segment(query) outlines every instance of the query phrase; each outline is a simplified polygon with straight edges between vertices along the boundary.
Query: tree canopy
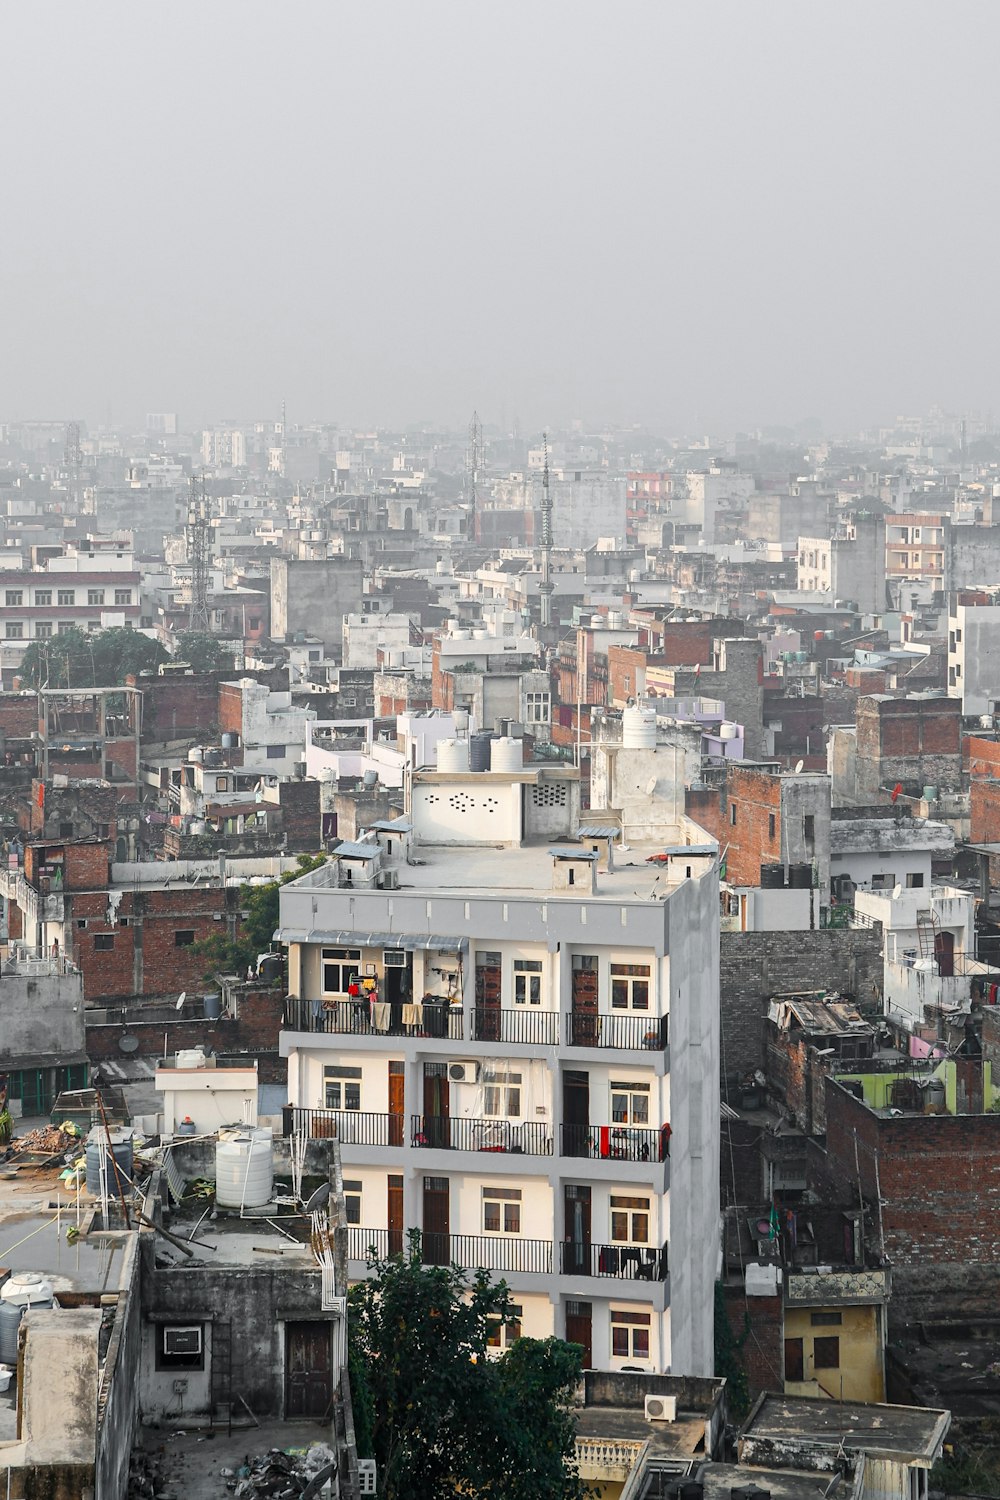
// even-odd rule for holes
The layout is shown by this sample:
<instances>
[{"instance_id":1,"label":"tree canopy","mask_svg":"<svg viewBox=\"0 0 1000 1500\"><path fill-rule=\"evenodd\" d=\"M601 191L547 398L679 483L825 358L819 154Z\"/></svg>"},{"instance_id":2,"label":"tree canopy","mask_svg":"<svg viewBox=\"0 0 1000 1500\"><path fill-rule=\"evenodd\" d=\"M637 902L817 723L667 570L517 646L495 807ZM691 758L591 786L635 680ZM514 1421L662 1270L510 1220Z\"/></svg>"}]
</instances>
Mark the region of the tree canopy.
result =
<instances>
[{"instance_id":1,"label":"tree canopy","mask_svg":"<svg viewBox=\"0 0 1000 1500\"><path fill-rule=\"evenodd\" d=\"M74 626L60 632L48 639L32 641L25 652L19 674L25 686L33 688L65 688L106 687L123 685L127 676L157 669L160 664L170 660L170 654L162 644L141 632L125 627L87 633Z\"/></svg>"},{"instance_id":2,"label":"tree canopy","mask_svg":"<svg viewBox=\"0 0 1000 1500\"><path fill-rule=\"evenodd\" d=\"M220 933L198 944L197 950L206 960L206 977L217 972L242 973L256 961L258 955L270 948L274 932L279 924L279 895L281 886L322 865L326 857L321 854L316 856L298 855L298 868L262 885L241 885L241 905L247 916L243 919L239 935L234 941Z\"/></svg>"},{"instance_id":3,"label":"tree canopy","mask_svg":"<svg viewBox=\"0 0 1000 1500\"><path fill-rule=\"evenodd\" d=\"M380 1494L387 1500L501 1500L581 1500L589 1493L574 1466L574 1424L569 1401L581 1373L582 1350L557 1339L520 1338L495 1359L488 1352L491 1333L516 1321L508 1287L481 1270L472 1275L454 1266L426 1266L421 1263L419 1233L412 1231L406 1253L373 1263L374 1276L350 1292L351 1380L359 1454L377 1459Z\"/></svg>"},{"instance_id":4,"label":"tree canopy","mask_svg":"<svg viewBox=\"0 0 1000 1500\"><path fill-rule=\"evenodd\" d=\"M219 670L230 670L234 667L235 653L234 643L225 643L212 635L201 632L182 632L177 637L176 661L189 664L195 672L205 672Z\"/></svg>"}]
</instances>

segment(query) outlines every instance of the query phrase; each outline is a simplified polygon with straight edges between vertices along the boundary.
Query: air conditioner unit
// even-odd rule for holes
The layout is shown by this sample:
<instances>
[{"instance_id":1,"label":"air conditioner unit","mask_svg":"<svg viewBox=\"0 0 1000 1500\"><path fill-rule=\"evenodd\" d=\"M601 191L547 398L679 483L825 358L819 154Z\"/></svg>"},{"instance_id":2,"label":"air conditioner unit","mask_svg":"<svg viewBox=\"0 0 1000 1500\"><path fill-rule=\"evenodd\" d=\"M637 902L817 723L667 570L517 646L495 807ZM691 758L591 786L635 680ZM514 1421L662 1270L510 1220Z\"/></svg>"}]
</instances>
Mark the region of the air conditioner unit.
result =
<instances>
[{"instance_id":1,"label":"air conditioner unit","mask_svg":"<svg viewBox=\"0 0 1000 1500\"><path fill-rule=\"evenodd\" d=\"M399 875L397 870L383 870L379 879L379 884L382 889L394 890L399 889Z\"/></svg>"},{"instance_id":2,"label":"air conditioner unit","mask_svg":"<svg viewBox=\"0 0 1000 1500\"><path fill-rule=\"evenodd\" d=\"M199 1357L202 1352L202 1329L200 1325L165 1327L163 1335L163 1351L165 1356L182 1356Z\"/></svg>"},{"instance_id":3,"label":"air conditioner unit","mask_svg":"<svg viewBox=\"0 0 1000 1500\"><path fill-rule=\"evenodd\" d=\"M645 1394L644 1399L644 1416L647 1421L656 1421L675 1422L677 1413L677 1397L673 1395Z\"/></svg>"},{"instance_id":4,"label":"air conditioner unit","mask_svg":"<svg viewBox=\"0 0 1000 1500\"><path fill-rule=\"evenodd\" d=\"M448 1073L449 1081L453 1083L468 1083L473 1084L478 1081L479 1073L479 1066L478 1062L471 1060L451 1062L448 1067Z\"/></svg>"},{"instance_id":5,"label":"air conditioner unit","mask_svg":"<svg viewBox=\"0 0 1000 1500\"><path fill-rule=\"evenodd\" d=\"M406 967L407 957L405 950L394 949L383 951L383 962L385 968L402 968Z\"/></svg>"}]
</instances>

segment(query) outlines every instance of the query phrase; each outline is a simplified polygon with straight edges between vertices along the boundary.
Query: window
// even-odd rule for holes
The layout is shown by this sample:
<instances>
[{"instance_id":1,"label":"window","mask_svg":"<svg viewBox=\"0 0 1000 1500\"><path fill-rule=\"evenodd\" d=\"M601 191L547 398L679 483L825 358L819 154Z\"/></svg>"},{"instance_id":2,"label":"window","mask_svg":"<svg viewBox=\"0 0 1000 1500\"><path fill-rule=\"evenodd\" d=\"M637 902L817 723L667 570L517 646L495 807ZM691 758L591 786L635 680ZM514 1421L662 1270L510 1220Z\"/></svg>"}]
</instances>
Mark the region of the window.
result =
<instances>
[{"instance_id":1,"label":"window","mask_svg":"<svg viewBox=\"0 0 1000 1500\"><path fill-rule=\"evenodd\" d=\"M94 940L95 951L110 951L114 950L115 934L96 934Z\"/></svg>"},{"instance_id":2,"label":"window","mask_svg":"<svg viewBox=\"0 0 1000 1500\"><path fill-rule=\"evenodd\" d=\"M61 606L75 606L75 589L59 589L57 592L57 603Z\"/></svg>"},{"instance_id":3,"label":"window","mask_svg":"<svg viewBox=\"0 0 1000 1500\"><path fill-rule=\"evenodd\" d=\"M541 977L543 965L541 961L514 959L514 1000L516 1005L523 1005L527 1003L534 1005L541 1005Z\"/></svg>"},{"instance_id":4,"label":"window","mask_svg":"<svg viewBox=\"0 0 1000 1500\"><path fill-rule=\"evenodd\" d=\"M730 826L736 826L737 822L737 804L733 801L730 805Z\"/></svg>"},{"instance_id":5,"label":"window","mask_svg":"<svg viewBox=\"0 0 1000 1500\"><path fill-rule=\"evenodd\" d=\"M911 889L924 887L924 876L923 872L912 872L907 874L906 879L906 886Z\"/></svg>"},{"instance_id":6,"label":"window","mask_svg":"<svg viewBox=\"0 0 1000 1500\"><path fill-rule=\"evenodd\" d=\"M121 589L117 587L114 591L114 602L116 606L127 606L132 604L132 590L128 588Z\"/></svg>"},{"instance_id":7,"label":"window","mask_svg":"<svg viewBox=\"0 0 1000 1500\"><path fill-rule=\"evenodd\" d=\"M645 1198L612 1194L610 1198L611 1213L610 1218L612 1243L647 1244L649 1240L649 1212L650 1200Z\"/></svg>"},{"instance_id":8,"label":"window","mask_svg":"<svg viewBox=\"0 0 1000 1500\"><path fill-rule=\"evenodd\" d=\"M776 818L774 813L768 815L768 837L770 841L774 840L776 832Z\"/></svg>"},{"instance_id":9,"label":"window","mask_svg":"<svg viewBox=\"0 0 1000 1500\"><path fill-rule=\"evenodd\" d=\"M62 838L72 839L74 834L74 825L72 821L66 822L59 822L59 837Z\"/></svg>"},{"instance_id":10,"label":"window","mask_svg":"<svg viewBox=\"0 0 1000 1500\"><path fill-rule=\"evenodd\" d=\"M105 590L97 588L88 589L87 596L87 602L89 606L103 606L105 599Z\"/></svg>"},{"instance_id":11,"label":"window","mask_svg":"<svg viewBox=\"0 0 1000 1500\"><path fill-rule=\"evenodd\" d=\"M182 947L194 945L195 939L195 931L192 929L175 930L174 941L175 947Z\"/></svg>"},{"instance_id":12,"label":"window","mask_svg":"<svg viewBox=\"0 0 1000 1500\"><path fill-rule=\"evenodd\" d=\"M52 592L51 588L35 589L34 600L36 607L49 607L52 603Z\"/></svg>"},{"instance_id":13,"label":"window","mask_svg":"<svg viewBox=\"0 0 1000 1500\"><path fill-rule=\"evenodd\" d=\"M53 626L51 621L38 621L35 625L35 639L47 639L52 637L53 633Z\"/></svg>"},{"instance_id":14,"label":"window","mask_svg":"<svg viewBox=\"0 0 1000 1500\"><path fill-rule=\"evenodd\" d=\"M344 948L324 948L322 952L323 988L324 993L346 994L352 978L356 977L361 958L361 950Z\"/></svg>"},{"instance_id":15,"label":"window","mask_svg":"<svg viewBox=\"0 0 1000 1500\"><path fill-rule=\"evenodd\" d=\"M16 622L8 621L6 625L5 632L7 639L22 639L23 635L24 627L22 622Z\"/></svg>"},{"instance_id":16,"label":"window","mask_svg":"<svg viewBox=\"0 0 1000 1500\"><path fill-rule=\"evenodd\" d=\"M801 1382L804 1378L804 1365L803 1340L799 1338L784 1339L784 1352L785 1382Z\"/></svg>"},{"instance_id":17,"label":"window","mask_svg":"<svg viewBox=\"0 0 1000 1500\"><path fill-rule=\"evenodd\" d=\"M224 776L215 777L215 788L216 792L226 792L228 789L228 778Z\"/></svg>"},{"instance_id":18,"label":"window","mask_svg":"<svg viewBox=\"0 0 1000 1500\"><path fill-rule=\"evenodd\" d=\"M539 692L527 692L524 696L524 719L526 723L548 723L550 716L550 696L548 692L541 691Z\"/></svg>"},{"instance_id":19,"label":"window","mask_svg":"<svg viewBox=\"0 0 1000 1500\"><path fill-rule=\"evenodd\" d=\"M611 1119L613 1124L646 1127L649 1122L649 1084L611 1081L610 1085L611 1097Z\"/></svg>"},{"instance_id":20,"label":"window","mask_svg":"<svg viewBox=\"0 0 1000 1500\"><path fill-rule=\"evenodd\" d=\"M872 874L871 887L872 891L878 891L893 890L896 884L895 875L891 871Z\"/></svg>"},{"instance_id":21,"label":"window","mask_svg":"<svg viewBox=\"0 0 1000 1500\"><path fill-rule=\"evenodd\" d=\"M5 594L5 602L7 607L18 607L22 605L23 601L23 591L19 589L13 590L8 589Z\"/></svg>"},{"instance_id":22,"label":"window","mask_svg":"<svg viewBox=\"0 0 1000 1500\"><path fill-rule=\"evenodd\" d=\"M204 1345L202 1325L182 1325L162 1324L156 1328L156 1368L163 1370L199 1370L204 1368Z\"/></svg>"},{"instance_id":23,"label":"window","mask_svg":"<svg viewBox=\"0 0 1000 1500\"><path fill-rule=\"evenodd\" d=\"M362 1221L362 1182L358 1180L349 1180L345 1179L343 1183L347 1224L360 1225Z\"/></svg>"},{"instance_id":24,"label":"window","mask_svg":"<svg viewBox=\"0 0 1000 1500\"><path fill-rule=\"evenodd\" d=\"M488 1330L486 1342L488 1347L499 1350L508 1348L521 1337L521 1321L523 1314L522 1305L511 1304L509 1311L513 1319L505 1324L501 1320L498 1315L488 1315Z\"/></svg>"},{"instance_id":25,"label":"window","mask_svg":"<svg viewBox=\"0 0 1000 1500\"><path fill-rule=\"evenodd\" d=\"M521 1089L522 1075L518 1073L500 1073L484 1068L484 1112L486 1116L494 1118L519 1118L521 1114Z\"/></svg>"},{"instance_id":26,"label":"window","mask_svg":"<svg viewBox=\"0 0 1000 1500\"><path fill-rule=\"evenodd\" d=\"M611 1308L611 1350L613 1358L644 1360L648 1360L650 1356L650 1328L651 1316L649 1312L634 1311Z\"/></svg>"},{"instance_id":27,"label":"window","mask_svg":"<svg viewBox=\"0 0 1000 1500\"><path fill-rule=\"evenodd\" d=\"M814 1339L813 1350L813 1363L815 1369L838 1369L840 1364L839 1349L839 1337L822 1337Z\"/></svg>"},{"instance_id":28,"label":"window","mask_svg":"<svg viewBox=\"0 0 1000 1500\"><path fill-rule=\"evenodd\" d=\"M271 744L266 747L266 758L271 759L283 759L285 756L285 744Z\"/></svg>"},{"instance_id":29,"label":"window","mask_svg":"<svg viewBox=\"0 0 1000 1500\"><path fill-rule=\"evenodd\" d=\"M260 629L260 617L249 617L247 621L248 629L252 631L256 631ZM310 659L312 659L312 655L310 652Z\"/></svg>"},{"instance_id":30,"label":"window","mask_svg":"<svg viewBox=\"0 0 1000 1500\"><path fill-rule=\"evenodd\" d=\"M815 1327L820 1326L840 1326L842 1323L842 1314L839 1312L824 1312L812 1312L810 1320L811 1326Z\"/></svg>"},{"instance_id":31,"label":"window","mask_svg":"<svg viewBox=\"0 0 1000 1500\"><path fill-rule=\"evenodd\" d=\"M803 834L805 842L810 847L814 844L815 836L815 815L804 815L803 820Z\"/></svg>"},{"instance_id":32,"label":"window","mask_svg":"<svg viewBox=\"0 0 1000 1500\"><path fill-rule=\"evenodd\" d=\"M519 1234L521 1230L521 1188L482 1187L483 1209L483 1223L484 1233L493 1234Z\"/></svg>"},{"instance_id":33,"label":"window","mask_svg":"<svg viewBox=\"0 0 1000 1500\"><path fill-rule=\"evenodd\" d=\"M649 1010L649 981L650 969L648 965L614 963L610 965L611 981L611 1008L620 1009Z\"/></svg>"},{"instance_id":34,"label":"window","mask_svg":"<svg viewBox=\"0 0 1000 1500\"><path fill-rule=\"evenodd\" d=\"M325 1108L333 1110L356 1111L361 1110L361 1087L362 1069L359 1067L325 1066L324 1073Z\"/></svg>"},{"instance_id":35,"label":"window","mask_svg":"<svg viewBox=\"0 0 1000 1500\"><path fill-rule=\"evenodd\" d=\"M76 628L73 621L60 621L57 626L57 633L62 634L70 632Z\"/></svg>"}]
</instances>

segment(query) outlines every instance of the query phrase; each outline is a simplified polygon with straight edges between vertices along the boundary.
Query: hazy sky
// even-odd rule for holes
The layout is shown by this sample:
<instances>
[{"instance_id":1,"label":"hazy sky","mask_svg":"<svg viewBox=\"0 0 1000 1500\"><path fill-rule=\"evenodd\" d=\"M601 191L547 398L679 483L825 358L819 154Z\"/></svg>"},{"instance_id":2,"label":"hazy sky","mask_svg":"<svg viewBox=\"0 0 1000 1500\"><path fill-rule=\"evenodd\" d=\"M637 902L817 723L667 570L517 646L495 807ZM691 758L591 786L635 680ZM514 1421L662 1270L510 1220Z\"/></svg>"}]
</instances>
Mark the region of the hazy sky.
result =
<instances>
[{"instance_id":1,"label":"hazy sky","mask_svg":"<svg viewBox=\"0 0 1000 1500\"><path fill-rule=\"evenodd\" d=\"M336 0L173 0L169 3L23 3L3 6L0 414L140 421L147 410L178 409L185 426L213 418L276 415L285 397L291 421L466 423L474 406L490 421L647 421L662 430L745 427L820 414L831 427L874 422L939 401L952 408L997 410L998 206L995 169L1000 8L993 0L690 0L649 3L529 0L338 4Z\"/></svg>"}]
</instances>

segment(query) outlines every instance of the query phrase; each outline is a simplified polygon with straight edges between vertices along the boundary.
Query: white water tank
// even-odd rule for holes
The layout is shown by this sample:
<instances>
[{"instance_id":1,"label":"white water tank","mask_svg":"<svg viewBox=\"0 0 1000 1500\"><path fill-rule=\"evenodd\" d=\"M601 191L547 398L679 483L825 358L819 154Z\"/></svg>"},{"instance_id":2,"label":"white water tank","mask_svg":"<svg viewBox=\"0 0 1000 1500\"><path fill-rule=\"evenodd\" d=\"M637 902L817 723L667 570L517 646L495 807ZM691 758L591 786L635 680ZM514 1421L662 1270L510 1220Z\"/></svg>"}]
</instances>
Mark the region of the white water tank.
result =
<instances>
[{"instance_id":1,"label":"white water tank","mask_svg":"<svg viewBox=\"0 0 1000 1500\"><path fill-rule=\"evenodd\" d=\"M510 736L502 736L493 740L491 747L491 772L520 772L523 768L523 744L521 740Z\"/></svg>"},{"instance_id":2,"label":"white water tank","mask_svg":"<svg viewBox=\"0 0 1000 1500\"><path fill-rule=\"evenodd\" d=\"M607 614L607 624L610 629L619 629L623 627L624 623L624 616L621 611L609 610Z\"/></svg>"},{"instance_id":3,"label":"white water tank","mask_svg":"<svg viewBox=\"0 0 1000 1500\"><path fill-rule=\"evenodd\" d=\"M719 734L719 739L729 741L737 739L739 734L739 728L738 724L732 721L722 721L720 725Z\"/></svg>"},{"instance_id":4,"label":"white water tank","mask_svg":"<svg viewBox=\"0 0 1000 1500\"><path fill-rule=\"evenodd\" d=\"M463 710L455 710L452 714L452 720L456 733L467 732L469 727L469 716L467 711Z\"/></svg>"},{"instance_id":5,"label":"white water tank","mask_svg":"<svg viewBox=\"0 0 1000 1500\"><path fill-rule=\"evenodd\" d=\"M271 1201L273 1192L272 1136L269 1129L259 1128L221 1134L216 1147L216 1201L219 1207L236 1209L262 1207Z\"/></svg>"},{"instance_id":6,"label":"white water tank","mask_svg":"<svg viewBox=\"0 0 1000 1500\"><path fill-rule=\"evenodd\" d=\"M182 1069L204 1068L206 1064L206 1057L202 1047L179 1050L176 1055L176 1067Z\"/></svg>"},{"instance_id":7,"label":"white water tank","mask_svg":"<svg viewBox=\"0 0 1000 1500\"><path fill-rule=\"evenodd\" d=\"M194 746L189 750L187 759L189 763L196 764L202 763L203 759L203 749L199 746Z\"/></svg>"},{"instance_id":8,"label":"white water tank","mask_svg":"<svg viewBox=\"0 0 1000 1500\"><path fill-rule=\"evenodd\" d=\"M656 710L646 705L628 707L624 709L622 717L622 745L624 749L655 749L657 740Z\"/></svg>"},{"instance_id":9,"label":"white water tank","mask_svg":"<svg viewBox=\"0 0 1000 1500\"><path fill-rule=\"evenodd\" d=\"M437 743L437 769L441 772L466 773L470 768L469 744L467 739L460 740L452 739L443 739Z\"/></svg>"},{"instance_id":10,"label":"white water tank","mask_svg":"<svg viewBox=\"0 0 1000 1500\"><path fill-rule=\"evenodd\" d=\"M30 1307L50 1308L54 1305L53 1286L38 1272L20 1272L12 1274L0 1289L0 1362L16 1366L19 1323L24 1312Z\"/></svg>"}]
</instances>

